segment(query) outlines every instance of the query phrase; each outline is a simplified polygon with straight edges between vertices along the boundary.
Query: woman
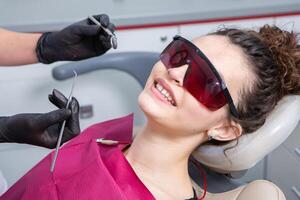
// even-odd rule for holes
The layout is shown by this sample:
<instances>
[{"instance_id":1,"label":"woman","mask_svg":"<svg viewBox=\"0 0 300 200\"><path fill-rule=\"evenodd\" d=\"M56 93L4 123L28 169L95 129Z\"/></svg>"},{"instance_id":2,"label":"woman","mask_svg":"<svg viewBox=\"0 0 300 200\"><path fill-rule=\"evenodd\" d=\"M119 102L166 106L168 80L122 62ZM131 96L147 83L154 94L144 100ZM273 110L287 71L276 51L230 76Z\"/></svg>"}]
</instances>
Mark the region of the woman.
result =
<instances>
[{"instance_id":1,"label":"woman","mask_svg":"<svg viewBox=\"0 0 300 200\"><path fill-rule=\"evenodd\" d=\"M161 53L161 61L155 64L146 84L139 97L139 104L147 118L147 122L143 129L136 136L131 145L119 148L107 146L130 142L128 123L128 117L96 125L87 130L80 136L66 145L63 149L61 157L67 159L69 154L76 155L83 154L81 150L88 147L89 151L95 147L99 152L97 162L98 170L88 171L89 165L80 169L80 179L72 173L73 180L77 178L76 182L66 178L63 184L53 180L59 199L74 199L75 188L82 189L78 184L88 184L89 188L84 190L85 195L92 193L100 199L196 199L188 170L189 157L196 147L210 140L223 142L237 139L240 135L250 133L262 126L267 116L277 103L286 94L300 94L300 51L296 34L283 31L276 27L271 27L266 25L257 32L248 30L226 29L195 39L192 43L181 37L175 37L173 42ZM66 161L58 161L57 168L59 172L76 166L83 161L74 157ZM20 179L23 183L41 174L43 167L50 167L45 163L50 162L50 158L36 166L31 173ZM92 142L82 146L86 138L95 138L96 133L101 136L99 147ZM39 180L35 182L33 187L47 184L51 178L44 178L44 182ZM87 159L91 154L84 153L86 159L84 163L90 163L95 160ZM77 164L68 167L69 161ZM65 187L72 182L72 189ZM72 145L78 149L70 151ZM43 194L33 190L32 194ZM90 174L94 173L94 177L86 176ZM20 186L17 192L23 191ZM111 135L119 134L118 138ZM92 199L90 195L85 199ZM7 193L13 194L13 190ZM3 197L9 198L9 194ZM121 137L120 131L124 132Z\"/></svg>"},{"instance_id":2,"label":"woman","mask_svg":"<svg viewBox=\"0 0 300 200\"><path fill-rule=\"evenodd\" d=\"M188 158L195 148L211 138L218 141L229 141L237 138L242 134L251 133L263 125L267 115L285 94L300 94L300 48L295 34L283 31L276 27L264 26L258 32L233 29L225 29L209 35L195 39L193 42L196 46L181 38L176 38L164 51L161 55L161 61L155 65L145 87L139 98L139 104L147 117L148 121L144 129L135 139L126 153L126 157L149 190L160 199L178 198L183 199L193 195L192 188L187 169ZM219 81L221 77L226 85L230 95L220 92L224 85ZM220 76L208 71L213 65ZM203 53L197 51L197 46Z\"/></svg>"}]
</instances>

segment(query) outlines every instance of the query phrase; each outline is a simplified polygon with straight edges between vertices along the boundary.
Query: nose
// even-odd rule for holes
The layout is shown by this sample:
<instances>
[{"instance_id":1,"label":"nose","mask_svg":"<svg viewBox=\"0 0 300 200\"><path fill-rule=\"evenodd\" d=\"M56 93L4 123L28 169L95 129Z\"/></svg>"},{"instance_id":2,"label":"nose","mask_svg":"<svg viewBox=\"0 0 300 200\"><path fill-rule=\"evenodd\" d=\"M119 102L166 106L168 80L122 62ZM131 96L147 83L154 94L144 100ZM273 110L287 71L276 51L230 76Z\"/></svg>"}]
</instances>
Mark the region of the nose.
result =
<instances>
[{"instance_id":1,"label":"nose","mask_svg":"<svg viewBox=\"0 0 300 200\"><path fill-rule=\"evenodd\" d=\"M179 67L173 68L169 68L168 70L168 74L171 80L176 82L178 85L183 86L183 82L185 75L186 72L188 68L188 65L184 65Z\"/></svg>"}]
</instances>

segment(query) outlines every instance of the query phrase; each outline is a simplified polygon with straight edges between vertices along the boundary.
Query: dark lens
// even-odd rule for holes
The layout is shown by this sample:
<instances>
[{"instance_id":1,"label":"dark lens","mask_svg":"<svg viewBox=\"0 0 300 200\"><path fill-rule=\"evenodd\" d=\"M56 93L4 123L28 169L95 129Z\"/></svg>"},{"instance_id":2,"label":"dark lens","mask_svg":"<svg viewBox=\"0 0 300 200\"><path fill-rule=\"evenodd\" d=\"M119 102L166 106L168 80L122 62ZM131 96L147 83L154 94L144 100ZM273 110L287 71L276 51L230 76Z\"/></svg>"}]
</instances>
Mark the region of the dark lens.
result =
<instances>
[{"instance_id":1,"label":"dark lens","mask_svg":"<svg viewBox=\"0 0 300 200\"><path fill-rule=\"evenodd\" d=\"M208 62L201 57L196 51L196 50L191 47L186 43L186 49L190 48L189 52L191 60L189 67L189 73L185 77L184 86L198 101L204 105L209 109L213 111L218 109L224 106L227 102L219 80L215 74L210 67Z\"/></svg>"},{"instance_id":2,"label":"dark lens","mask_svg":"<svg viewBox=\"0 0 300 200\"><path fill-rule=\"evenodd\" d=\"M188 57L188 52L185 48L185 46L183 42L179 40L174 40L173 42L169 44L161 54L160 57L161 60L166 67L167 68L172 68L179 67L186 64L186 61Z\"/></svg>"},{"instance_id":3,"label":"dark lens","mask_svg":"<svg viewBox=\"0 0 300 200\"><path fill-rule=\"evenodd\" d=\"M186 64L186 59L188 55L187 51L186 50L182 50L182 51L177 52L173 55L170 58L170 63L172 67L178 67Z\"/></svg>"}]
</instances>

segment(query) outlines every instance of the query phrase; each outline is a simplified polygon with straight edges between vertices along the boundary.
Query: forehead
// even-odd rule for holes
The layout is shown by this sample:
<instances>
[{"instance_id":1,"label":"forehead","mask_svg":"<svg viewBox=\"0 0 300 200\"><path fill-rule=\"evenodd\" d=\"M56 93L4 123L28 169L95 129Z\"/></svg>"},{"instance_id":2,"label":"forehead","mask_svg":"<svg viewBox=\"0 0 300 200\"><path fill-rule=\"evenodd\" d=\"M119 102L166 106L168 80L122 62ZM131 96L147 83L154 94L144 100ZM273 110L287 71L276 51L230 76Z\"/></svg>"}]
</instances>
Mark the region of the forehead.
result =
<instances>
[{"instance_id":1,"label":"forehead","mask_svg":"<svg viewBox=\"0 0 300 200\"><path fill-rule=\"evenodd\" d=\"M251 66L247 59L245 54L242 49L238 46L230 42L229 38L222 36L210 35L196 38L193 42L206 56L214 66L220 75L227 86L231 95L236 103L238 95L238 92L243 88L248 86L246 84L252 83L254 75L251 70Z\"/></svg>"}]
</instances>

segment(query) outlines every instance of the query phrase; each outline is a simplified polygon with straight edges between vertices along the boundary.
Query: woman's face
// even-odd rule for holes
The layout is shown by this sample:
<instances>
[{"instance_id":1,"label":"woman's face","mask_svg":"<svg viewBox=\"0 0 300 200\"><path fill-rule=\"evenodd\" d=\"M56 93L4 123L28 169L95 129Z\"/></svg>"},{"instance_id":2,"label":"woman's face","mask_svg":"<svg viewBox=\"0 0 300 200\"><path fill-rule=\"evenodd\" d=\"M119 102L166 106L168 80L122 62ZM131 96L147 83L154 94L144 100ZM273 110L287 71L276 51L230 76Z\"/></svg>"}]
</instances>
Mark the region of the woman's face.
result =
<instances>
[{"instance_id":1,"label":"woman's face","mask_svg":"<svg viewBox=\"0 0 300 200\"><path fill-rule=\"evenodd\" d=\"M139 97L139 104L148 119L148 122L155 126L162 128L173 134L195 134L225 125L228 120L228 104L215 111L210 111L192 96L182 85L185 73L188 67L187 65L167 70L161 61L155 64L144 88ZM227 86L235 105L237 105L239 93L242 89L252 85L253 76L250 65L244 55L242 51L238 46L231 44L228 38L224 36L211 35L197 38L193 42L206 56L214 66ZM160 88L155 87L155 81L158 81L166 90L169 94L173 93L173 98L166 98L159 90Z\"/></svg>"}]
</instances>

